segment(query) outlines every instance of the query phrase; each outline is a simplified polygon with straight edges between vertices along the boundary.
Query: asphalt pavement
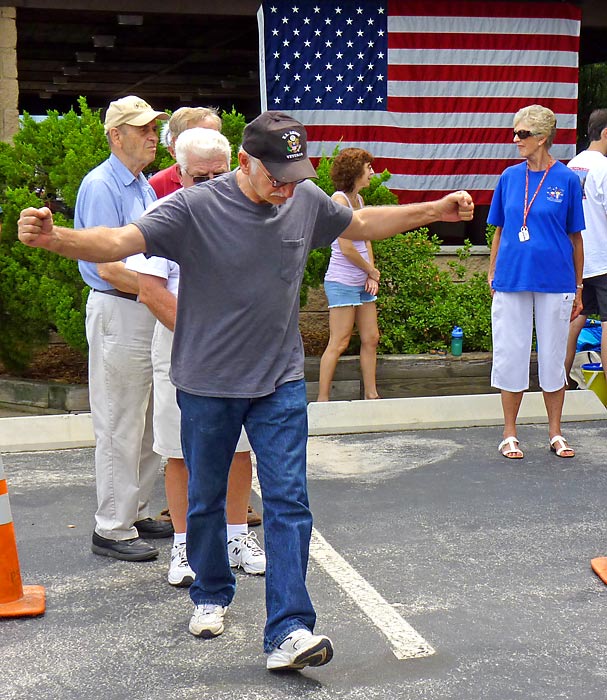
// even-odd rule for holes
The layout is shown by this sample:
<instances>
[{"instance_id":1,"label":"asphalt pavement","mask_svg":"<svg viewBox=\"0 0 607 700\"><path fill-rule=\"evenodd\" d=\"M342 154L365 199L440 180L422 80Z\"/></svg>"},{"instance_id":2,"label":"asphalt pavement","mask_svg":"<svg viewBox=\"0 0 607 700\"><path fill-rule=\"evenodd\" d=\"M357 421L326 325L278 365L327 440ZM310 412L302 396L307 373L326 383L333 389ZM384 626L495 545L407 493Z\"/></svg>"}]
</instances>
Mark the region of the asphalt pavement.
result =
<instances>
[{"instance_id":1,"label":"asphalt pavement","mask_svg":"<svg viewBox=\"0 0 607 700\"><path fill-rule=\"evenodd\" d=\"M95 500L93 451L88 448L3 455L24 583L44 585L48 604L44 617L0 620L0 700L184 700L195 699L308 700L373 699L442 700L605 700L607 681L606 586L590 571L589 559L607 552L605 441L607 437L606 421L567 423L562 430L578 452L574 459L559 459L549 451L546 425L523 425L519 432L524 460L506 460L498 454L499 427L480 427L315 437L309 441L309 485L315 528L308 584L318 612L317 630L332 637L336 652L332 662L325 667L284 674L266 672L262 643L264 616L264 579L238 574L237 597L227 613L225 634L214 640L197 639L186 631L192 607L186 590L171 588L166 580L171 540L160 541L161 556L155 562L127 563L92 555L90 546ZM164 504L160 477L153 505L158 511Z\"/></svg>"}]
</instances>

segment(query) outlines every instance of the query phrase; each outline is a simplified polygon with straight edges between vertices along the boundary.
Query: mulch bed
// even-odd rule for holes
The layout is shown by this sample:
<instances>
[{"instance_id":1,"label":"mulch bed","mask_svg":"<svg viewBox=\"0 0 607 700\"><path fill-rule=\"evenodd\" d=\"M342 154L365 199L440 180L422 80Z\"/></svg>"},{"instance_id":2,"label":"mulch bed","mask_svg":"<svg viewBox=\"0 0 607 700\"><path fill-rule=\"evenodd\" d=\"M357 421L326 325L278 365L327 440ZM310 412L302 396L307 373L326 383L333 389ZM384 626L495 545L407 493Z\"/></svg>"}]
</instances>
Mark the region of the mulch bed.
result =
<instances>
[{"instance_id":1,"label":"mulch bed","mask_svg":"<svg viewBox=\"0 0 607 700\"><path fill-rule=\"evenodd\" d=\"M88 367L87 358L79 352L60 342L55 342L46 348L35 353L34 358L28 369L18 376L24 378L42 381L55 380L63 383L84 384L88 382ZM306 356L320 356L324 351L326 344L326 335L309 333L303 339ZM0 376L16 376L12 373L8 372L0 361Z\"/></svg>"}]
</instances>

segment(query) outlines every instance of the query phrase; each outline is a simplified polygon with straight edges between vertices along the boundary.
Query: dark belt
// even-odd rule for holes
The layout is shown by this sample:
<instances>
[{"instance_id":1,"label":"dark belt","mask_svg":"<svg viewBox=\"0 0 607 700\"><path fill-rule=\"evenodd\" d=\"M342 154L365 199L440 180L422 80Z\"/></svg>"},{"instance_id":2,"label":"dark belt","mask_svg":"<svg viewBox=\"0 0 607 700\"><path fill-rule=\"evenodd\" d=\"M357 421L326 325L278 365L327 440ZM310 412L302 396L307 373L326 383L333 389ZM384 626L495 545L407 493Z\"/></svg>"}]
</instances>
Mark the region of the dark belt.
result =
<instances>
[{"instance_id":1,"label":"dark belt","mask_svg":"<svg viewBox=\"0 0 607 700\"><path fill-rule=\"evenodd\" d=\"M96 292L109 295L131 300L133 301L137 301L139 297L135 294L127 293L116 289L104 290L99 290L95 289Z\"/></svg>"}]
</instances>

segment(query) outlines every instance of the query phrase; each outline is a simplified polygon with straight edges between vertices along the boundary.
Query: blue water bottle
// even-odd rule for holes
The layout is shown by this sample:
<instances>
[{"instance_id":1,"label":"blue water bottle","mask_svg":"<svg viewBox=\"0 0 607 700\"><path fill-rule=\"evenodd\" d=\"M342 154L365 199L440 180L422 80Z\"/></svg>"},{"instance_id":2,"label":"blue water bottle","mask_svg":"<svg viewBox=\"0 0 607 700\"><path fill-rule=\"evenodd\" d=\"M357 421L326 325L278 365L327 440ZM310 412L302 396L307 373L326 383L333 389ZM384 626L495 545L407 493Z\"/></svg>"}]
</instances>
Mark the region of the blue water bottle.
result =
<instances>
[{"instance_id":1,"label":"blue water bottle","mask_svg":"<svg viewBox=\"0 0 607 700\"><path fill-rule=\"evenodd\" d=\"M459 356L462 354L463 342L463 331L461 327L455 326L452 331L451 348L451 352L453 356Z\"/></svg>"}]
</instances>

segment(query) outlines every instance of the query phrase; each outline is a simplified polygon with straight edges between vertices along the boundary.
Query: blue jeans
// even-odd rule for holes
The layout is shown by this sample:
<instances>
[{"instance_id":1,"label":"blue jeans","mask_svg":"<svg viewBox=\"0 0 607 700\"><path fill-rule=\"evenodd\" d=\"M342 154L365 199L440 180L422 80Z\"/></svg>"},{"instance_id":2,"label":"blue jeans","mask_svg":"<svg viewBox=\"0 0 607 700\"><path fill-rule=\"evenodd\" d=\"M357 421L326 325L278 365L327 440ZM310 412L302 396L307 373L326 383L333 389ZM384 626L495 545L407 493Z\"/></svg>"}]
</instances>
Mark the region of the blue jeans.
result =
<instances>
[{"instance_id":1,"label":"blue jeans","mask_svg":"<svg viewBox=\"0 0 607 700\"><path fill-rule=\"evenodd\" d=\"M304 380L284 383L270 395L254 399L203 397L177 390L177 397L181 412L181 434L183 451L188 470L187 556L196 577L189 594L194 604L209 603L229 606L235 593L235 578L230 568L226 545L226 521L225 506L229 468L243 423L257 459L257 471L262 493L266 558L266 602L267 618L264 635L264 650L269 653L294 629L305 627L313 631L316 615L305 584L312 524L307 492L306 476L307 411Z\"/></svg>"}]
</instances>

